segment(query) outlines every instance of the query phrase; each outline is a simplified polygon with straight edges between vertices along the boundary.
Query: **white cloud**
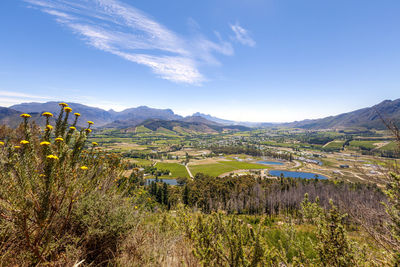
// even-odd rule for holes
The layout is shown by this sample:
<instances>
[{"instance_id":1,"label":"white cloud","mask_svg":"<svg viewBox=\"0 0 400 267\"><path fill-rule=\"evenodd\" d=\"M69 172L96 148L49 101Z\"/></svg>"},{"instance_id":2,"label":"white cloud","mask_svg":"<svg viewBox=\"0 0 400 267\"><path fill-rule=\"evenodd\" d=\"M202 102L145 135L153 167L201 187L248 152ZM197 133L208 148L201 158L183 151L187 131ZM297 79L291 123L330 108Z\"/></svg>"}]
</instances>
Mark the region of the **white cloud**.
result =
<instances>
[{"instance_id":1,"label":"white cloud","mask_svg":"<svg viewBox=\"0 0 400 267\"><path fill-rule=\"evenodd\" d=\"M81 37L90 45L101 50L121 57L127 60L150 67L152 71L162 78L175 82L193 84L199 84L206 79L197 68L202 64L220 64L213 54L233 55L233 49L230 43L221 40L214 42L199 34L196 38L183 38L136 8L116 0L24 0L24 1L48 14L54 16L59 23L68 27Z\"/></svg>"},{"instance_id":2,"label":"white cloud","mask_svg":"<svg viewBox=\"0 0 400 267\"><path fill-rule=\"evenodd\" d=\"M240 43L248 46L253 47L257 44L256 43L250 36L248 31L242 27L237 23L234 25L230 25L231 28L235 35L233 38L234 39Z\"/></svg>"},{"instance_id":3,"label":"white cloud","mask_svg":"<svg viewBox=\"0 0 400 267\"><path fill-rule=\"evenodd\" d=\"M0 91L0 106L4 106L6 107L24 102L45 102L47 101L54 100L54 98L50 97L43 96L39 96L28 94L12 91Z\"/></svg>"},{"instance_id":4,"label":"white cloud","mask_svg":"<svg viewBox=\"0 0 400 267\"><path fill-rule=\"evenodd\" d=\"M49 99L50 97L37 96L29 94L22 93L10 91L0 91L0 96L5 97L16 97L20 98L37 99Z\"/></svg>"},{"instance_id":5,"label":"white cloud","mask_svg":"<svg viewBox=\"0 0 400 267\"><path fill-rule=\"evenodd\" d=\"M57 98L48 96L41 96L23 93L12 91L0 91L0 107L7 107L18 104L30 102L37 102L42 103L50 101L61 101L78 103L101 108L106 110L113 109L116 111L121 111L129 107L128 106L120 104L114 101L109 101L101 100L95 97L84 95L75 96L71 95L65 96L58 96ZM70 89L59 89L62 91L70 91Z\"/></svg>"}]
</instances>

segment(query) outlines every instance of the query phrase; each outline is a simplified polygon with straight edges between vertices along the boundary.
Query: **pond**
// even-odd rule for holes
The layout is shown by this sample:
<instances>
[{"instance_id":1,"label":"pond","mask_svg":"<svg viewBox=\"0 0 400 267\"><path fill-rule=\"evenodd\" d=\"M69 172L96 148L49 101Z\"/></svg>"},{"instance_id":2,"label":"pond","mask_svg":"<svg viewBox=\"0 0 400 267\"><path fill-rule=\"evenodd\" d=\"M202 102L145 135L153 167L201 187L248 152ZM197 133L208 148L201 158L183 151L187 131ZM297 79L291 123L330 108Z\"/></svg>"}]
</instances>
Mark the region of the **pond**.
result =
<instances>
[{"instance_id":1,"label":"pond","mask_svg":"<svg viewBox=\"0 0 400 267\"><path fill-rule=\"evenodd\" d=\"M177 181L175 180L177 179L158 179L159 182L163 182L170 185L178 185ZM148 185L153 181L155 181L155 179L153 178L149 179L146 179L146 184Z\"/></svg>"},{"instance_id":2,"label":"pond","mask_svg":"<svg viewBox=\"0 0 400 267\"><path fill-rule=\"evenodd\" d=\"M257 161L256 163L260 164L269 165L283 165L285 164L281 162L271 161Z\"/></svg>"},{"instance_id":3,"label":"pond","mask_svg":"<svg viewBox=\"0 0 400 267\"><path fill-rule=\"evenodd\" d=\"M319 174L304 172L289 171L279 170L270 170L269 173L270 175L280 177L282 173L284 177L298 178L309 179L315 179L315 178L324 180L329 178L326 178L328 177ZM318 177L315 176L317 175Z\"/></svg>"}]
</instances>

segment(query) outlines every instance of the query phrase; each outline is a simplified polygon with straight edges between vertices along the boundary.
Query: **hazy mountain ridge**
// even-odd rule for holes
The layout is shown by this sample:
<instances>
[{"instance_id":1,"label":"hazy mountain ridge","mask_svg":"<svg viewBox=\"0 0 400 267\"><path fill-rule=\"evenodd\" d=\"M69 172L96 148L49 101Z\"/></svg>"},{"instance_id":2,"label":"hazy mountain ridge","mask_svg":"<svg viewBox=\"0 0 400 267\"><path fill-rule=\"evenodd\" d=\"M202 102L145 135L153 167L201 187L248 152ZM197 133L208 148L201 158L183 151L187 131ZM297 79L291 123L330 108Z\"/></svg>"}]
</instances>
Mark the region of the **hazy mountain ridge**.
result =
<instances>
[{"instance_id":1,"label":"hazy mountain ridge","mask_svg":"<svg viewBox=\"0 0 400 267\"><path fill-rule=\"evenodd\" d=\"M94 122L96 126L102 126L113 121L113 115L109 112L99 108L87 106L82 104L76 103L68 103L68 104L72 109L74 113L76 112L81 114L79 121L80 126L86 125L86 121L90 120ZM41 103L32 102L34 103L24 103L11 106L10 108L21 112L28 113L38 113L40 114L46 111L54 114L53 120L56 118L60 110L58 103L60 102L55 102L51 102ZM72 121L74 116L70 116Z\"/></svg>"},{"instance_id":2,"label":"hazy mountain ridge","mask_svg":"<svg viewBox=\"0 0 400 267\"><path fill-rule=\"evenodd\" d=\"M100 108L92 107L77 103L68 103L74 112L78 112L82 115L80 119L80 126L86 125L86 121L90 120L95 122L96 127L107 127L124 128L135 127L142 124L148 120L171 121L180 122L179 127L188 128L203 125L202 132L213 131L220 131L223 129L231 129L235 130L241 128L236 126L243 126L243 130L250 129L247 127L292 127L308 129L338 129L356 127L374 128L381 129L385 128L379 114L385 119L400 123L400 99L394 100L386 100L374 106L357 110L350 112L318 119L298 121L287 123L238 122L230 120L221 119L213 116L197 112L190 116L184 117L176 114L170 109L159 109L142 106L126 109L120 112L111 110L107 111ZM58 102L47 102L45 103L25 103L14 105L8 108L0 107L0 123L9 125L13 127L17 126L20 122L19 116L22 112L31 114L34 120L43 125L44 121L40 116L42 112L47 111L52 112L56 117L59 111Z\"/></svg>"},{"instance_id":3,"label":"hazy mountain ridge","mask_svg":"<svg viewBox=\"0 0 400 267\"><path fill-rule=\"evenodd\" d=\"M204 119L199 120L197 119L201 117L193 117L196 119L186 120L170 120L170 121L154 119L147 120L139 125L137 126L142 126L153 131L166 130L177 133L216 133L228 130L231 131L243 131L252 130L249 128L244 126L230 125L224 125L209 121Z\"/></svg>"},{"instance_id":4,"label":"hazy mountain ridge","mask_svg":"<svg viewBox=\"0 0 400 267\"><path fill-rule=\"evenodd\" d=\"M214 121L214 122L222 124L231 125L236 124L236 122L235 121L222 119L212 116L211 115L198 112L197 112L193 114L192 113L192 117L201 117L206 119L210 121Z\"/></svg>"},{"instance_id":5,"label":"hazy mountain ridge","mask_svg":"<svg viewBox=\"0 0 400 267\"><path fill-rule=\"evenodd\" d=\"M3 124L8 125L12 127L16 127L21 121L19 118L20 112L14 109L4 107L0 107L0 124Z\"/></svg>"},{"instance_id":6,"label":"hazy mountain ridge","mask_svg":"<svg viewBox=\"0 0 400 267\"><path fill-rule=\"evenodd\" d=\"M171 120L178 120L184 118L181 116L176 114L170 109L160 109L152 108L145 106L138 106L140 107L126 109L120 112L115 112L115 119L120 120L142 119L154 118L158 119Z\"/></svg>"},{"instance_id":7,"label":"hazy mountain ridge","mask_svg":"<svg viewBox=\"0 0 400 267\"><path fill-rule=\"evenodd\" d=\"M135 108L131 108L118 112L111 110L107 111L99 108L92 107L77 103L68 103L74 112L80 113L79 125L82 126L86 125L86 121L90 120L94 122L96 127L117 128L123 129L134 128L145 123L151 126L149 127L154 129L154 125L160 124L164 128L173 131L175 127L180 127L183 131L207 133L218 132L225 129L236 130L240 129L245 130L249 128L243 127L230 127L211 121L199 116L190 116L184 117L176 114L170 109L158 109L145 106L140 106ZM39 115L43 112L47 111L53 113L54 117L50 120L53 124L60 110L58 102L47 102L45 103L24 103L5 108L0 108L0 123L16 127L22 120L18 117L22 113L28 113L32 115L32 119L36 121L39 125L44 125L45 120ZM75 116L71 116L70 123Z\"/></svg>"},{"instance_id":8,"label":"hazy mountain ridge","mask_svg":"<svg viewBox=\"0 0 400 267\"><path fill-rule=\"evenodd\" d=\"M100 108L92 107L77 103L72 103L68 102L68 105L72 108L74 113L76 112L81 114L81 117L79 121L81 126L86 125L86 121L89 120L93 121L97 127L105 127L103 126L112 127L113 125L116 127L126 126L127 127L136 125L148 119L153 119L153 118L165 120L178 120L184 118L176 114L170 109L160 109L150 108L146 106L141 106L139 107L126 109L120 112L112 111L114 110L107 111ZM27 113L38 113L40 114L45 111L51 112L56 116L58 115L60 108L58 104L60 102L54 102L38 103L35 102L31 103L25 103L14 105L9 108L3 108L17 111L18 115L22 112Z\"/></svg>"},{"instance_id":9,"label":"hazy mountain ridge","mask_svg":"<svg viewBox=\"0 0 400 267\"><path fill-rule=\"evenodd\" d=\"M386 120L395 122L396 123L400 123L400 98L395 100L386 100L374 106L357 110L350 112L319 119L298 121L290 123L283 124L283 126L290 127L295 127L307 129L340 129L354 127L359 127L383 129L386 128L381 119L380 115Z\"/></svg>"},{"instance_id":10,"label":"hazy mountain ridge","mask_svg":"<svg viewBox=\"0 0 400 267\"><path fill-rule=\"evenodd\" d=\"M213 121L221 124L228 125L240 125L248 127L271 127L279 125L280 123L259 122L237 121L223 119L206 114L198 112L197 112L192 115L193 116L197 116L202 117L210 121Z\"/></svg>"}]
</instances>

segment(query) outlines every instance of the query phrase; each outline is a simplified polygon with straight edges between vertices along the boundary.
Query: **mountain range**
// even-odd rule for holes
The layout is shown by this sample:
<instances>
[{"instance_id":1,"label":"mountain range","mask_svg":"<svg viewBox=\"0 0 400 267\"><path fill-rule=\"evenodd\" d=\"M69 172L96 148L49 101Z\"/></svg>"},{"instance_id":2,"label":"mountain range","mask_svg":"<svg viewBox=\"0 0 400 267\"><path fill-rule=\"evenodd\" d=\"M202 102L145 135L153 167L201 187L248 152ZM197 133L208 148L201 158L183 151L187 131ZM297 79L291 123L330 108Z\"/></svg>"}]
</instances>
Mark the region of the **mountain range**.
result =
<instances>
[{"instance_id":1,"label":"mountain range","mask_svg":"<svg viewBox=\"0 0 400 267\"><path fill-rule=\"evenodd\" d=\"M232 125L222 124L208 119L201 116L190 116L184 117L176 114L170 109L158 109L145 106L140 106L135 108L131 108L118 112L111 110L107 111L99 108L92 107L77 103L67 103L71 107L73 111L81 114L78 124L78 126L85 126L88 120L93 121L96 127L107 128L114 128L125 129L129 131L135 130L137 126L143 126L154 131L159 128L165 131L177 131L181 133L211 133L220 132L225 130L238 131L243 131L251 129L240 125ZM16 127L22 120L18 117L22 113L29 113L36 122L40 125L45 125L45 119L39 115L46 111L55 114L51 122L54 123L60 108L57 101L42 103L25 103L14 105L8 108L0 107L0 124L6 124L12 127ZM73 121L74 116L71 115L70 122Z\"/></svg>"},{"instance_id":2,"label":"mountain range","mask_svg":"<svg viewBox=\"0 0 400 267\"><path fill-rule=\"evenodd\" d=\"M107 111L96 107L92 107L77 103L68 103L74 112L78 112L82 115L80 119L80 126L85 125L87 120L93 121L97 127L109 127L125 129L134 128L141 125L147 125L147 129L152 129L156 126L169 130L176 128L183 131L218 132L225 130L246 130L250 127L256 128L267 127L284 127L310 129L339 129L360 127L381 129L385 127L381 118L392 121L396 123L400 123L400 99L395 100L386 100L374 106L346 113L319 119L297 121L289 123L272 123L240 122L223 119L197 112L190 116L184 117L174 113L171 109L159 109L142 106L126 109L120 112L111 110ZM56 115L59 111L58 102L47 102L45 103L24 103L15 105L8 108L0 107L0 124L5 124L15 127L21 120L17 118L22 112L31 114L33 119L40 124L44 124L44 119L39 115L46 110Z\"/></svg>"},{"instance_id":3,"label":"mountain range","mask_svg":"<svg viewBox=\"0 0 400 267\"><path fill-rule=\"evenodd\" d=\"M400 98L395 100L386 100L376 105L346 113L319 119L298 121L281 125L282 126L309 129L333 129L356 128L361 127L371 129L373 128L378 129L386 129L385 125L382 120L390 121L398 125L400 122Z\"/></svg>"}]
</instances>

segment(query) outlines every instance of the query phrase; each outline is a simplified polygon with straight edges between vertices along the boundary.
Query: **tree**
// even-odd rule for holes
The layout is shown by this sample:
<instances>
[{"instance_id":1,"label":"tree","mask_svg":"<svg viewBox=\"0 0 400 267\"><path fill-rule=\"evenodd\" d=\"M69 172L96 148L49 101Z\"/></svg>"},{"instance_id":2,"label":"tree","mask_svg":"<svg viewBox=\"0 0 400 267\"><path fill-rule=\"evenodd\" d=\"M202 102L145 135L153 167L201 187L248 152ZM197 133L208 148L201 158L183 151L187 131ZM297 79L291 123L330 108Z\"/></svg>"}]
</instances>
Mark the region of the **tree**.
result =
<instances>
[{"instance_id":1,"label":"tree","mask_svg":"<svg viewBox=\"0 0 400 267\"><path fill-rule=\"evenodd\" d=\"M189 163L190 159L190 157L188 153L186 152L185 156L186 154L185 159L185 165L187 165Z\"/></svg>"},{"instance_id":2,"label":"tree","mask_svg":"<svg viewBox=\"0 0 400 267\"><path fill-rule=\"evenodd\" d=\"M318 232L317 236L318 240L318 249L320 261L326 266L351 266L355 265L354 252L353 244L348 240L347 233L344 227L343 222L347 215L345 214L340 214L337 207L333 205L333 201L331 199L330 203L331 207L329 211L324 215L318 227Z\"/></svg>"},{"instance_id":3,"label":"tree","mask_svg":"<svg viewBox=\"0 0 400 267\"><path fill-rule=\"evenodd\" d=\"M169 202L168 187L167 183L163 183L162 192L162 202L164 205L168 205Z\"/></svg>"},{"instance_id":4,"label":"tree","mask_svg":"<svg viewBox=\"0 0 400 267\"><path fill-rule=\"evenodd\" d=\"M390 242L393 250L394 250L394 262L395 266L400 266L400 178L399 169L396 167L395 172L390 173L391 182L389 183L385 192L388 198L388 202L389 203L385 204L386 208L386 212L389 216L391 220L390 224L391 232L391 238ZM399 151L400 149L400 130L398 126L392 121L386 121L381 114L377 112L385 126L390 130L394 137L398 146Z\"/></svg>"},{"instance_id":5,"label":"tree","mask_svg":"<svg viewBox=\"0 0 400 267\"><path fill-rule=\"evenodd\" d=\"M393 173L390 174L392 180L388 187L388 188L385 192L388 198L388 203L384 205L386 206L386 211L389 216L391 220L390 225L392 237L391 244L392 242L392 247L394 251L394 257L395 265L398 266L400 265L400 175Z\"/></svg>"},{"instance_id":6,"label":"tree","mask_svg":"<svg viewBox=\"0 0 400 267\"><path fill-rule=\"evenodd\" d=\"M187 185L184 186L184 187L182 199L183 199L183 203L186 205L190 204L189 203L189 189Z\"/></svg>"},{"instance_id":7,"label":"tree","mask_svg":"<svg viewBox=\"0 0 400 267\"><path fill-rule=\"evenodd\" d=\"M301 211L302 219L303 221L308 223L315 224L319 222L322 214L323 210L320 206L319 199L320 198L316 196L315 203L310 202L308 193L304 194L304 199L301 203Z\"/></svg>"}]
</instances>

